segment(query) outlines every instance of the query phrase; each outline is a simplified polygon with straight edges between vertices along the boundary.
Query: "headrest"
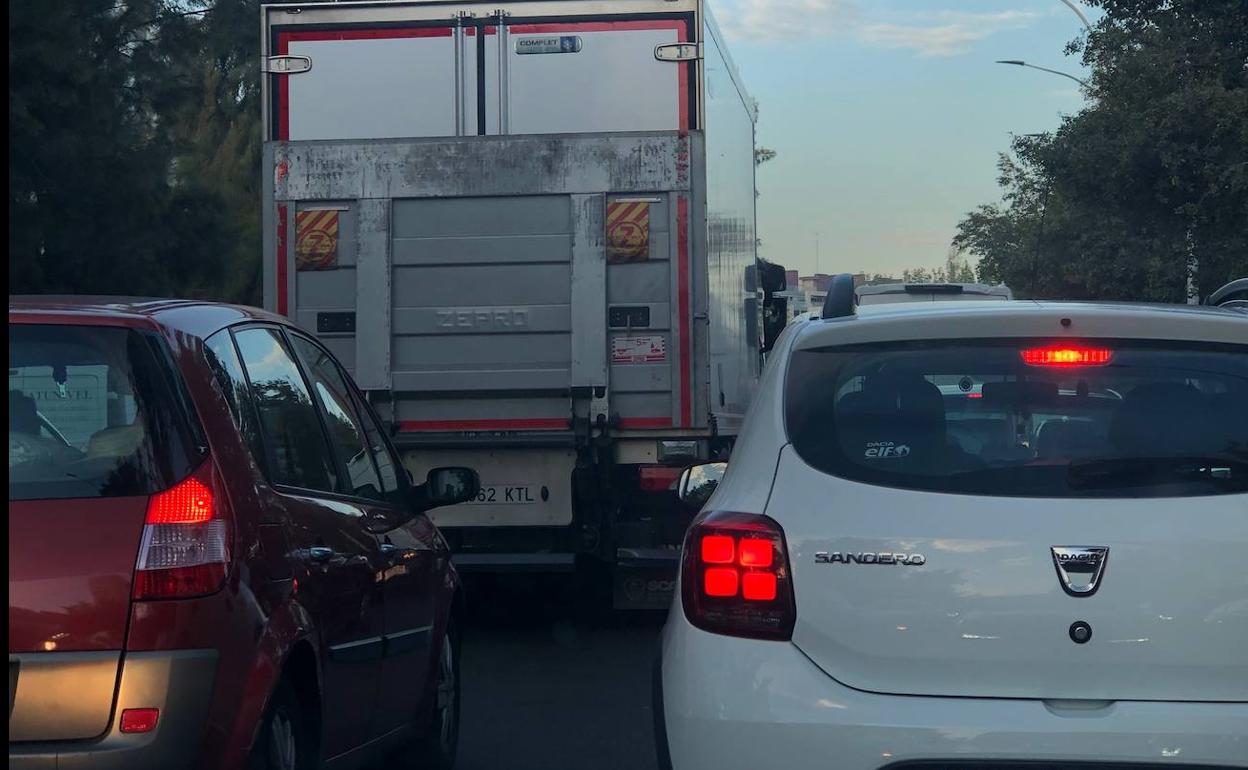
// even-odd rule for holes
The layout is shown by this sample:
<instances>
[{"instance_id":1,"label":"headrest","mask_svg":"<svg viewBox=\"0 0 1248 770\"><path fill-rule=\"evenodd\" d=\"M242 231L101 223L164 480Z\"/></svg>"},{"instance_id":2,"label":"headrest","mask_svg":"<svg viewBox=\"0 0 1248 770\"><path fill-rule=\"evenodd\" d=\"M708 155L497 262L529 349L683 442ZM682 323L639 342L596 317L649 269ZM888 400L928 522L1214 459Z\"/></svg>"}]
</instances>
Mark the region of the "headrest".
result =
<instances>
[{"instance_id":1,"label":"headrest","mask_svg":"<svg viewBox=\"0 0 1248 770\"><path fill-rule=\"evenodd\" d=\"M35 399L26 395L19 390L9 390L9 430L13 432L38 434L40 427Z\"/></svg>"},{"instance_id":2,"label":"headrest","mask_svg":"<svg viewBox=\"0 0 1248 770\"><path fill-rule=\"evenodd\" d=\"M1190 453L1203 454L1209 451L1211 433L1220 431L1217 425L1215 412L1199 390L1187 384L1162 382L1142 385L1129 392L1111 419L1109 435L1111 442L1119 451L1129 454L1152 454L1181 455Z\"/></svg>"}]
</instances>

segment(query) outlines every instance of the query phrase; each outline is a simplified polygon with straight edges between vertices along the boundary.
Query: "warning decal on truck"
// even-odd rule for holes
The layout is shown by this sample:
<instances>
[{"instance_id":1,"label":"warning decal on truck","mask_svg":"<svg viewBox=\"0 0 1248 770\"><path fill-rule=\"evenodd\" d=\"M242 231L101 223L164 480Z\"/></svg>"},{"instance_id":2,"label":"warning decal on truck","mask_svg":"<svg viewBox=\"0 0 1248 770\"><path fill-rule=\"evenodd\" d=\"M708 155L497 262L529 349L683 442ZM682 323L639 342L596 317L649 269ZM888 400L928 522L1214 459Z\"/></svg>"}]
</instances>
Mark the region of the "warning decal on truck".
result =
<instances>
[{"instance_id":1,"label":"warning decal on truck","mask_svg":"<svg viewBox=\"0 0 1248 770\"><path fill-rule=\"evenodd\" d=\"M607 262L614 263L642 262L649 260L650 208L650 201L621 200L609 202L607 210Z\"/></svg>"},{"instance_id":2,"label":"warning decal on truck","mask_svg":"<svg viewBox=\"0 0 1248 770\"><path fill-rule=\"evenodd\" d=\"M665 337L661 336L623 336L614 338L612 342L612 364L645 364L662 363L666 361Z\"/></svg>"},{"instance_id":3,"label":"warning decal on truck","mask_svg":"<svg viewBox=\"0 0 1248 770\"><path fill-rule=\"evenodd\" d=\"M296 245L295 249L296 267L297 271L308 271L332 269L337 266L339 210L304 210L296 213Z\"/></svg>"}]
</instances>

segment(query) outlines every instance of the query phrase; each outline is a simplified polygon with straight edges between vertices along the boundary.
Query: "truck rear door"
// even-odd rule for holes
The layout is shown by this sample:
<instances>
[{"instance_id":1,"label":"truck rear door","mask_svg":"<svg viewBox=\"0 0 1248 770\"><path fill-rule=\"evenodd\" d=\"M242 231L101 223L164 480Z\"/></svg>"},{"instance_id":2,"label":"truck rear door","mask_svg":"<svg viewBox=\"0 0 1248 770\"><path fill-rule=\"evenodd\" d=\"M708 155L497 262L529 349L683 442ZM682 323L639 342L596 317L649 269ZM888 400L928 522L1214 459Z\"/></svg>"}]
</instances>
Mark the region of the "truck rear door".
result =
<instances>
[{"instance_id":1,"label":"truck rear door","mask_svg":"<svg viewBox=\"0 0 1248 770\"><path fill-rule=\"evenodd\" d=\"M587 9L571 2L557 15L533 15L533 6L517 5L501 10L494 6L409 3L384 7L306 6L297 13L283 7L266 8L270 104L269 137L279 140L330 140L435 137L474 135L688 130L694 127L693 67L690 61L658 60L655 49L692 40L693 14L689 3L653 4L666 12L603 16L579 16Z\"/></svg>"}]
</instances>

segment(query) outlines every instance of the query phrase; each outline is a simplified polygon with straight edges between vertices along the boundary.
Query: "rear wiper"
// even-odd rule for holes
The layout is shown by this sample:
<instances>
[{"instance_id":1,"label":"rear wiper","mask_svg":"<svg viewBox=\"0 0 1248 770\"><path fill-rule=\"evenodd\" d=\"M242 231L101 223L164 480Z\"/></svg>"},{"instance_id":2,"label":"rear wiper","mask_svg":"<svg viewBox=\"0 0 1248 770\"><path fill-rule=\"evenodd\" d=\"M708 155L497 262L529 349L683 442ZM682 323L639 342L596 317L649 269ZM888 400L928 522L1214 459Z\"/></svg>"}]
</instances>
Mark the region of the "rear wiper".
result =
<instances>
[{"instance_id":1,"label":"rear wiper","mask_svg":"<svg viewBox=\"0 0 1248 770\"><path fill-rule=\"evenodd\" d=\"M1170 456L1166 457L1134 457L1073 461L1067 467L1067 483L1074 489L1120 486L1134 486L1153 481L1212 481L1231 482L1236 486L1248 486L1248 462L1223 456Z\"/></svg>"}]
</instances>

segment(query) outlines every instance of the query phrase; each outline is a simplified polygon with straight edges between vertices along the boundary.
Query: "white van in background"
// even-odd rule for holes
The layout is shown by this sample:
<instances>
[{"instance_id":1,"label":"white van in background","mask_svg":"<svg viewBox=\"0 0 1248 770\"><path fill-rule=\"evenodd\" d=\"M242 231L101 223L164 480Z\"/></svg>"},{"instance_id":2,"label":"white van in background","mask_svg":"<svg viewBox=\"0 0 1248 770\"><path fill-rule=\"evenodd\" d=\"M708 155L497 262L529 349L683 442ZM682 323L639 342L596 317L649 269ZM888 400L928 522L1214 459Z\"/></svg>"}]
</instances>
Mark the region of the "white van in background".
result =
<instances>
[{"instance_id":1,"label":"white van in background","mask_svg":"<svg viewBox=\"0 0 1248 770\"><path fill-rule=\"evenodd\" d=\"M1014 299L1011 290L1004 285L991 286L983 284L967 283L894 283L891 284L867 285L856 287L857 305L863 305L905 302L957 301L980 300L996 301Z\"/></svg>"}]
</instances>

